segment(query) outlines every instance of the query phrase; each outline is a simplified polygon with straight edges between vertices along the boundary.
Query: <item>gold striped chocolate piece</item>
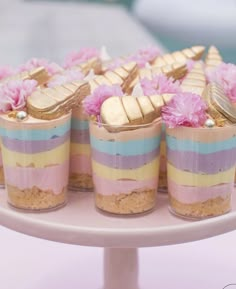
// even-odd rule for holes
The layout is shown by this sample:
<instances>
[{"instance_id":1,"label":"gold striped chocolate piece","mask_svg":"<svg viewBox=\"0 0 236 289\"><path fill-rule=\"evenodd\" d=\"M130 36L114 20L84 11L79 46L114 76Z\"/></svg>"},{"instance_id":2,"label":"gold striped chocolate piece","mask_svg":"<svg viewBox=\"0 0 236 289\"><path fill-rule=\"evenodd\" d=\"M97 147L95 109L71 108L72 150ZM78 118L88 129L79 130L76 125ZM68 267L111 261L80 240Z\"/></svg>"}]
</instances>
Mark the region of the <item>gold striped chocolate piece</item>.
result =
<instances>
[{"instance_id":1,"label":"gold striped chocolate piece","mask_svg":"<svg viewBox=\"0 0 236 289\"><path fill-rule=\"evenodd\" d=\"M75 67L80 69L84 75L86 75L91 71L89 70L93 70L95 74L101 74L102 72L102 63L100 59L96 57L90 59L85 62L84 62L79 65L75 66Z\"/></svg>"},{"instance_id":2,"label":"gold striped chocolate piece","mask_svg":"<svg viewBox=\"0 0 236 289\"><path fill-rule=\"evenodd\" d=\"M13 80L32 80L32 79L37 81L39 86L43 85L48 82L49 78L50 78L45 68L43 67L39 67L29 71L25 71L9 77L3 79L0 83L6 83Z\"/></svg>"},{"instance_id":3,"label":"gold striped chocolate piece","mask_svg":"<svg viewBox=\"0 0 236 289\"><path fill-rule=\"evenodd\" d=\"M91 91L95 89L100 85L113 85L117 84L120 85L124 92L125 92L130 85L131 82L136 78L138 71L138 67L136 63L135 62L131 62L126 64L125 64L118 68L117 68L113 71L108 71L103 74L103 75L95 77L92 81L88 82L90 83Z\"/></svg>"},{"instance_id":4,"label":"gold striped chocolate piece","mask_svg":"<svg viewBox=\"0 0 236 289\"><path fill-rule=\"evenodd\" d=\"M164 103L162 95L144 96L140 96L136 97L134 96L126 95L121 97L117 96L113 96L109 98L104 101L101 107L101 118L103 123L107 125L106 128L110 131L116 131L131 130L136 128L136 125L148 124L160 117L162 107Z\"/></svg>"},{"instance_id":5,"label":"gold striped chocolate piece","mask_svg":"<svg viewBox=\"0 0 236 289\"><path fill-rule=\"evenodd\" d=\"M223 88L216 84L212 83L213 84L209 84L210 88L210 93L211 101L214 106L221 114L231 122L234 123L236 123L236 108L231 102L224 92Z\"/></svg>"},{"instance_id":6,"label":"gold striped chocolate piece","mask_svg":"<svg viewBox=\"0 0 236 289\"><path fill-rule=\"evenodd\" d=\"M191 71L190 71L182 82L181 85L181 90L184 92L190 92L195 93L201 96L202 96L206 85L206 79L205 74L202 63L198 62L196 62L194 66Z\"/></svg>"},{"instance_id":7,"label":"gold striped chocolate piece","mask_svg":"<svg viewBox=\"0 0 236 289\"><path fill-rule=\"evenodd\" d=\"M187 67L186 64L182 64L176 62L171 65L169 65L169 64L162 67L157 67L145 68L139 69L137 77L134 79L127 90L127 94L131 94L134 87L141 79L146 78L150 80L155 76L158 75L163 74L167 76L167 77L171 77L176 80L181 78L186 75L187 71Z\"/></svg>"},{"instance_id":8,"label":"gold striped chocolate piece","mask_svg":"<svg viewBox=\"0 0 236 289\"><path fill-rule=\"evenodd\" d=\"M213 69L223 62L223 60L218 49L214 46L211 46L208 51L205 61L206 69Z\"/></svg>"},{"instance_id":9,"label":"gold striped chocolate piece","mask_svg":"<svg viewBox=\"0 0 236 289\"><path fill-rule=\"evenodd\" d=\"M176 62L182 63L186 63L188 59L197 60L199 60L202 56L205 50L205 47L203 46L192 46L194 47L184 49L181 51L177 51L160 56L157 57L153 63L152 66L157 67L162 67L168 65L168 64L171 65Z\"/></svg>"},{"instance_id":10,"label":"gold striped chocolate piece","mask_svg":"<svg viewBox=\"0 0 236 289\"><path fill-rule=\"evenodd\" d=\"M218 85L214 83L209 83L204 91L203 95L206 100L208 104L208 112L211 117L215 120L217 126L224 126L227 122L232 123L236 123L236 109L225 94L222 88Z\"/></svg>"},{"instance_id":11,"label":"gold striped chocolate piece","mask_svg":"<svg viewBox=\"0 0 236 289\"><path fill-rule=\"evenodd\" d=\"M57 118L69 112L73 108L79 105L86 96L90 94L90 85L86 82L72 82L67 84L62 85L51 88L42 89L35 91L32 95L27 98L27 110L30 115L36 118L48 120Z\"/></svg>"}]
</instances>

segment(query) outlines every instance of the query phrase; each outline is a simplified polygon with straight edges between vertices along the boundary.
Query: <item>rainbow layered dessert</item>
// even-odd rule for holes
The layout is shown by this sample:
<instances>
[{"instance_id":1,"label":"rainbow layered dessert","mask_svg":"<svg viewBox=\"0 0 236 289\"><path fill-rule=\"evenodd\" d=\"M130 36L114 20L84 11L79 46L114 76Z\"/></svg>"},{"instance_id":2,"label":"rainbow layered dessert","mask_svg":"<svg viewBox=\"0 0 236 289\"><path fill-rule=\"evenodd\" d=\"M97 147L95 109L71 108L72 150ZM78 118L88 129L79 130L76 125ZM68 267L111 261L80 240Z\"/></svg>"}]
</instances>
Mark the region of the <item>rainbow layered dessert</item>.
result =
<instances>
[{"instance_id":1,"label":"rainbow layered dessert","mask_svg":"<svg viewBox=\"0 0 236 289\"><path fill-rule=\"evenodd\" d=\"M107 212L118 214L132 214L145 212L154 208L156 200L156 194L158 182L161 123L158 118L160 109L155 107L155 100L153 103L149 97L143 96L138 98L133 96L123 95L122 90L117 87L104 87L100 88L100 100L101 106L97 105L98 111L92 110L93 116L90 122L90 136L92 159L93 176L96 206L100 209ZM84 101L85 110L90 114L90 107L94 107L97 99L92 95ZM98 119L93 119L95 115ZM102 101L102 94L104 98Z\"/></svg>"},{"instance_id":2,"label":"rainbow layered dessert","mask_svg":"<svg viewBox=\"0 0 236 289\"><path fill-rule=\"evenodd\" d=\"M92 190L93 188L92 174L91 157L90 141L89 130L89 123L88 119L83 110L82 106L72 110L71 133L70 158L70 166L69 187L74 190L74 189L81 190Z\"/></svg>"},{"instance_id":3,"label":"rainbow layered dessert","mask_svg":"<svg viewBox=\"0 0 236 289\"><path fill-rule=\"evenodd\" d=\"M215 84L208 84L203 95L203 96L189 92L185 92L174 95L170 102L162 110L162 117L167 126L167 160L168 188L171 211L178 215L193 218L202 218L220 215L229 212L231 208L231 199L234 188L234 178L236 159L235 149L236 147L236 137L235 139L236 127L233 122L236 122L236 110L227 97L221 87Z\"/></svg>"},{"instance_id":4,"label":"rainbow layered dessert","mask_svg":"<svg viewBox=\"0 0 236 289\"><path fill-rule=\"evenodd\" d=\"M50 122L33 118L29 116L26 120L20 122L15 118L8 115L2 116L2 120L4 129L2 139L2 148L6 188L8 192L8 200L11 205L15 207L25 209L40 210L58 207L66 203L66 199L68 182L69 162L70 130L70 114L66 115ZM24 111L17 113L16 117L20 117L20 114L24 115Z\"/></svg>"},{"instance_id":5,"label":"rainbow layered dessert","mask_svg":"<svg viewBox=\"0 0 236 289\"><path fill-rule=\"evenodd\" d=\"M5 184L4 172L2 158L2 151L0 146L0 186L4 186Z\"/></svg>"},{"instance_id":6,"label":"rainbow layered dessert","mask_svg":"<svg viewBox=\"0 0 236 289\"><path fill-rule=\"evenodd\" d=\"M231 207L231 198L234 188L235 156L235 146L236 142L235 133L235 128L231 126L223 128L193 128L184 127L172 130L167 128L168 162L168 188L171 206L175 212L185 216L202 217L219 215L229 211Z\"/></svg>"}]
</instances>

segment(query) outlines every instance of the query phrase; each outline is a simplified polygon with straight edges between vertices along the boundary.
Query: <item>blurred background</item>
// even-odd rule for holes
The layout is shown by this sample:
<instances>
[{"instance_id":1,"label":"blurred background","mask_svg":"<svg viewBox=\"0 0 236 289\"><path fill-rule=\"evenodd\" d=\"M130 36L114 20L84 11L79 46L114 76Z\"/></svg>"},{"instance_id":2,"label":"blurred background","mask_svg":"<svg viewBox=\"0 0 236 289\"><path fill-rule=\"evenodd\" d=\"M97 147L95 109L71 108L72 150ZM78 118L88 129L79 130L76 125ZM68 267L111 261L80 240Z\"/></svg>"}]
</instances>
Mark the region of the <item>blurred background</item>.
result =
<instances>
[{"instance_id":1,"label":"blurred background","mask_svg":"<svg viewBox=\"0 0 236 289\"><path fill-rule=\"evenodd\" d=\"M216 45L220 50L226 62L236 62L236 0L219 1L209 0L190 1L186 0L47 0L0 0L0 31L1 35L0 44L2 53L0 60L4 65L8 62L15 63L35 55L53 58L58 61L70 50L79 48L83 46L98 46L106 44L114 56L129 53L140 47L155 43L159 46L171 51L180 49L194 45Z\"/></svg>"}]
</instances>

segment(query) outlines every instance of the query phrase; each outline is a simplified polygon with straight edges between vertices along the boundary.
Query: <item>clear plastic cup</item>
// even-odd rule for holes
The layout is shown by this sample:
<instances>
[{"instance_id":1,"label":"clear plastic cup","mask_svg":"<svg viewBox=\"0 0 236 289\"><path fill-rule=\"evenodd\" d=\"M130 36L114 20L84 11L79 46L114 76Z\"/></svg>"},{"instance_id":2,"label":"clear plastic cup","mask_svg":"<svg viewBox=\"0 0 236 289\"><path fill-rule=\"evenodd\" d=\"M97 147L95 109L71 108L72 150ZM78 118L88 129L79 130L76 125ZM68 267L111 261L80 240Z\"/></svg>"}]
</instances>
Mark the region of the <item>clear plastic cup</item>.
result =
<instances>
[{"instance_id":1,"label":"clear plastic cup","mask_svg":"<svg viewBox=\"0 0 236 289\"><path fill-rule=\"evenodd\" d=\"M3 163L2 158L1 143L0 146L0 188L4 188L5 186L5 181L4 174Z\"/></svg>"},{"instance_id":2,"label":"clear plastic cup","mask_svg":"<svg viewBox=\"0 0 236 289\"><path fill-rule=\"evenodd\" d=\"M93 190L92 170L91 161L91 154L89 134L89 122L83 110L82 106L72 110L71 135L70 158L70 164L69 185L70 189L75 190L85 191L89 191Z\"/></svg>"},{"instance_id":3,"label":"clear plastic cup","mask_svg":"<svg viewBox=\"0 0 236 289\"><path fill-rule=\"evenodd\" d=\"M48 210L54 209L65 205L67 198L67 193L69 169L70 130L71 114L68 114L60 118L48 121L32 118L30 116L22 121L18 121L14 118L7 115L1 117L3 125L2 142L2 151L6 190L8 194L8 201L11 206L20 209L35 211Z\"/></svg>"},{"instance_id":4,"label":"clear plastic cup","mask_svg":"<svg viewBox=\"0 0 236 289\"><path fill-rule=\"evenodd\" d=\"M113 127L90 121L90 136L92 155L92 162L95 199L96 206L103 211L116 214L125 215L143 213L151 210L155 207L158 183L160 155L161 122L159 120L149 124L142 125L122 126L123 127L113 126Z\"/></svg>"},{"instance_id":5,"label":"clear plastic cup","mask_svg":"<svg viewBox=\"0 0 236 289\"><path fill-rule=\"evenodd\" d=\"M234 180L236 157L236 140L235 136L236 130L236 126L227 126L225 127L201 128L182 127L171 129L167 128L166 132L167 134L167 161L168 191L171 211L177 215L189 218L197 218L197 219L216 216L224 214L231 210L231 197L234 190Z\"/></svg>"}]
</instances>

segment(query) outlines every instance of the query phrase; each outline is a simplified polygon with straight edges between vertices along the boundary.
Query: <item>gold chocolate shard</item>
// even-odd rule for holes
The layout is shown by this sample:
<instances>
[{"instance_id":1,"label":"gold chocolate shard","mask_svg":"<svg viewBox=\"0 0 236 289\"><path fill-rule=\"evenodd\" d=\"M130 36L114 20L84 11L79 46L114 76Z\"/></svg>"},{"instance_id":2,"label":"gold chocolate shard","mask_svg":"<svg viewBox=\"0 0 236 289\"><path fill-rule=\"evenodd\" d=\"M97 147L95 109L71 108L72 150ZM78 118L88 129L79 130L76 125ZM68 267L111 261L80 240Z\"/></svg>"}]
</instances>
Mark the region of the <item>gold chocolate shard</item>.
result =
<instances>
[{"instance_id":1,"label":"gold chocolate shard","mask_svg":"<svg viewBox=\"0 0 236 289\"><path fill-rule=\"evenodd\" d=\"M45 68L44 67L41 67L37 68L33 70L29 71L29 75L30 79L33 79L37 81L38 83L38 85L42 85L48 82L49 78L49 76Z\"/></svg>"},{"instance_id":2,"label":"gold chocolate shard","mask_svg":"<svg viewBox=\"0 0 236 289\"><path fill-rule=\"evenodd\" d=\"M135 96L128 96L126 95L121 98L124 109L129 120L129 123L133 125L136 124L142 124L143 122L143 116L138 103Z\"/></svg>"},{"instance_id":3,"label":"gold chocolate shard","mask_svg":"<svg viewBox=\"0 0 236 289\"><path fill-rule=\"evenodd\" d=\"M212 119L214 119L215 122L217 126L223 126L225 125L227 121L227 117L222 112L219 108L221 105L219 106L218 102L220 98L226 99L226 97L223 92L219 87L212 83L211 83L207 85L203 93L203 96L206 101L208 105L208 113ZM213 95L217 95L217 97L215 96ZM214 100L217 99L217 101ZM226 102L228 102L227 99Z\"/></svg>"},{"instance_id":4,"label":"gold chocolate shard","mask_svg":"<svg viewBox=\"0 0 236 289\"><path fill-rule=\"evenodd\" d=\"M115 73L124 80L128 77L129 73L129 72L124 69L125 68L120 67L115 69Z\"/></svg>"},{"instance_id":5,"label":"gold chocolate shard","mask_svg":"<svg viewBox=\"0 0 236 289\"><path fill-rule=\"evenodd\" d=\"M92 92L99 86L97 82L94 81L96 80L90 80L89 83L91 92Z\"/></svg>"},{"instance_id":6,"label":"gold chocolate shard","mask_svg":"<svg viewBox=\"0 0 236 289\"><path fill-rule=\"evenodd\" d=\"M210 46L210 47L206 56L205 63L206 65L206 69L211 69L216 67L223 62L223 60L218 49L214 46Z\"/></svg>"},{"instance_id":7,"label":"gold chocolate shard","mask_svg":"<svg viewBox=\"0 0 236 289\"><path fill-rule=\"evenodd\" d=\"M111 85L110 81L104 76L102 75L98 75L98 76L94 78L94 81L99 85Z\"/></svg>"},{"instance_id":8,"label":"gold chocolate shard","mask_svg":"<svg viewBox=\"0 0 236 289\"><path fill-rule=\"evenodd\" d=\"M130 85L137 76L138 71L138 67L136 63L135 62L131 62L126 64L125 64L120 67L117 68L113 71L109 71L105 72L103 76L98 76L94 78L92 83L92 85L90 80L90 85L92 92L96 87L94 86L94 82L97 84L102 85L100 84L112 85L116 84L120 85L124 92L128 89Z\"/></svg>"},{"instance_id":9,"label":"gold chocolate shard","mask_svg":"<svg viewBox=\"0 0 236 289\"><path fill-rule=\"evenodd\" d=\"M202 96L206 85L206 79L204 69L202 63L198 62L196 62L193 67L191 71L190 71L182 82L181 85L181 90L184 92L188 92L195 93L201 96Z\"/></svg>"},{"instance_id":10,"label":"gold chocolate shard","mask_svg":"<svg viewBox=\"0 0 236 289\"><path fill-rule=\"evenodd\" d=\"M155 110L157 118L158 117L161 115L161 110L164 105L164 103L163 99L161 95L152 95L148 96Z\"/></svg>"},{"instance_id":11,"label":"gold chocolate shard","mask_svg":"<svg viewBox=\"0 0 236 289\"><path fill-rule=\"evenodd\" d=\"M171 93L164 93L166 94L162 94L161 96L163 99L165 105L169 103L173 97L175 95Z\"/></svg>"},{"instance_id":12,"label":"gold chocolate shard","mask_svg":"<svg viewBox=\"0 0 236 289\"><path fill-rule=\"evenodd\" d=\"M145 68L139 69L138 74L139 75L135 78L133 80L130 84L128 89L125 91L129 94L131 93L135 85L142 79L146 77L149 79L152 79L155 75L164 74L168 77L171 77L176 80L182 78L187 73L187 69L186 64L176 63L176 62L171 65L169 65L169 64L162 67L157 67Z\"/></svg>"},{"instance_id":13,"label":"gold chocolate shard","mask_svg":"<svg viewBox=\"0 0 236 289\"><path fill-rule=\"evenodd\" d=\"M82 82L77 86L74 84L70 83L62 85L60 89L59 85L55 88L50 88L42 89L35 91L32 95L27 98L27 110L30 115L36 118L48 120L57 118L69 112L73 108L79 105L86 96L90 94L90 85L86 82Z\"/></svg>"},{"instance_id":14,"label":"gold chocolate shard","mask_svg":"<svg viewBox=\"0 0 236 289\"><path fill-rule=\"evenodd\" d=\"M147 96L138 96L136 99L139 105L143 115L143 122L145 123L149 123L153 121L156 117L159 117L159 115L157 115L155 110L153 106L149 97Z\"/></svg>"},{"instance_id":15,"label":"gold chocolate shard","mask_svg":"<svg viewBox=\"0 0 236 289\"><path fill-rule=\"evenodd\" d=\"M107 126L107 130L112 131L118 131L131 130L137 128L134 126L150 123L156 119L160 117L161 108L164 104L161 96L140 96L136 97L134 96L126 95L121 97L117 96L113 96L109 98L104 101L101 107L101 116L102 120Z\"/></svg>"},{"instance_id":16,"label":"gold chocolate shard","mask_svg":"<svg viewBox=\"0 0 236 289\"><path fill-rule=\"evenodd\" d=\"M85 62L84 62L79 65L75 66L76 67L80 69L83 73L85 75L86 75L92 70L93 70L95 74L101 74L102 72L102 63L100 59L96 57L90 59Z\"/></svg>"},{"instance_id":17,"label":"gold chocolate shard","mask_svg":"<svg viewBox=\"0 0 236 289\"><path fill-rule=\"evenodd\" d=\"M157 67L162 67L168 64L171 65L175 62L184 63L186 63L188 59L199 60L202 56L205 50L205 47L203 46L192 46L194 47L184 49L181 51L176 51L170 54L169 53L161 56L158 56L154 61L152 65L152 66Z\"/></svg>"},{"instance_id":18,"label":"gold chocolate shard","mask_svg":"<svg viewBox=\"0 0 236 289\"><path fill-rule=\"evenodd\" d=\"M0 83L6 83L13 80L22 80L33 79L37 81L39 86L43 85L48 82L49 78L50 78L48 74L46 69L43 67L39 67L28 71L21 72L17 74L3 79Z\"/></svg>"},{"instance_id":19,"label":"gold chocolate shard","mask_svg":"<svg viewBox=\"0 0 236 289\"><path fill-rule=\"evenodd\" d=\"M120 97L116 96L112 96L104 101L101 107L101 117L103 122L109 126L110 124L109 130L114 131L119 130L119 128L114 126L121 126L129 124L129 120L125 111Z\"/></svg>"},{"instance_id":20,"label":"gold chocolate shard","mask_svg":"<svg viewBox=\"0 0 236 289\"><path fill-rule=\"evenodd\" d=\"M212 84L209 84L210 88L210 93L211 101L212 103L221 114L231 122L234 123L236 123L236 108L231 102L224 92L223 88L222 88L218 85L214 83L210 83Z\"/></svg>"},{"instance_id":21,"label":"gold chocolate shard","mask_svg":"<svg viewBox=\"0 0 236 289\"><path fill-rule=\"evenodd\" d=\"M106 77L111 84L112 85L116 84L121 85L123 83L123 79L115 73L112 71L107 71L104 76Z\"/></svg>"}]
</instances>

